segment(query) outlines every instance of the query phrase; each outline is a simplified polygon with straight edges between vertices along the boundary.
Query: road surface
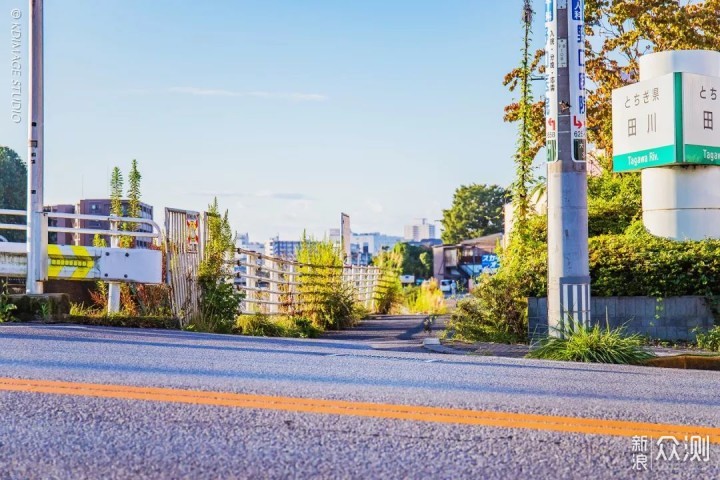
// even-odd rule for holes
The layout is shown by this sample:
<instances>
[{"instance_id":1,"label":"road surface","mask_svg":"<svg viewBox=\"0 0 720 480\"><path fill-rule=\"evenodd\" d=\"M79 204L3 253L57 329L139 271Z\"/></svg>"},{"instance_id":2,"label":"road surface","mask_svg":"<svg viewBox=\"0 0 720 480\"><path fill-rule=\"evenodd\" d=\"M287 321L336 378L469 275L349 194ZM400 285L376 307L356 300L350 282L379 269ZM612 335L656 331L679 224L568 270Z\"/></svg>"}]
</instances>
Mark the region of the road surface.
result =
<instances>
[{"instance_id":1,"label":"road surface","mask_svg":"<svg viewBox=\"0 0 720 480\"><path fill-rule=\"evenodd\" d=\"M0 324L0 479L55 478L500 478L720 478L720 375L716 372L669 370L644 367L589 365L487 357L456 356L372 347L373 340L343 339L296 340L252 338L167 331ZM679 440L679 459L657 459L657 441L648 438L648 472L631 470L643 436L675 435ZM684 437L696 434L712 438L707 461L684 459ZM662 445L666 456L670 455L667 438Z\"/></svg>"}]
</instances>

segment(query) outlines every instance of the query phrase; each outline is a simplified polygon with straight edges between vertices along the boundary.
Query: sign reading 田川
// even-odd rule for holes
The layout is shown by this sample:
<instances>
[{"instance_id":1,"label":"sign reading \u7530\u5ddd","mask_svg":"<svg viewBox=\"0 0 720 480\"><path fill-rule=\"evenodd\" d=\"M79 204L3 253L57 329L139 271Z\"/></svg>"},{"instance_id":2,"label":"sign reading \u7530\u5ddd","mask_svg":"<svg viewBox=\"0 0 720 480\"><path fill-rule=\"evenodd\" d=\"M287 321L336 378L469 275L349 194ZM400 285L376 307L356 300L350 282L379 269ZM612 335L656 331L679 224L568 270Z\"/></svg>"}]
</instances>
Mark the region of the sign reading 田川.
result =
<instances>
[{"instance_id":1,"label":"sign reading \u7530\u5ddd","mask_svg":"<svg viewBox=\"0 0 720 480\"><path fill-rule=\"evenodd\" d=\"M627 171L673 164L697 164L720 165L720 126L714 122L720 114L720 78L693 74L676 72L630 85L613 91L612 109L614 164L614 171Z\"/></svg>"}]
</instances>

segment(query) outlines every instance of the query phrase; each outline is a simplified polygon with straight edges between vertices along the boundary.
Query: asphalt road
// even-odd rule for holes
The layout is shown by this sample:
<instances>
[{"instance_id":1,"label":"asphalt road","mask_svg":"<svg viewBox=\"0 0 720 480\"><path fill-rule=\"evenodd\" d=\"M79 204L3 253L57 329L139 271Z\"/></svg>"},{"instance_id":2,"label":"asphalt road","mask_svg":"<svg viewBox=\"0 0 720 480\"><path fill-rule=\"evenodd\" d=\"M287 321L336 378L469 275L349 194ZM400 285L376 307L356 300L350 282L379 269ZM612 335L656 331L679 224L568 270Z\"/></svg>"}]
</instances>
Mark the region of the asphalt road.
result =
<instances>
[{"instance_id":1,"label":"asphalt road","mask_svg":"<svg viewBox=\"0 0 720 480\"><path fill-rule=\"evenodd\" d=\"M488 357L456 356L381 348L409 331L409 345L416 341L411 319L402 320L410 327L363 340L337 336L316 340L264 339L149 330L111 329L74 326L0 325L0 479L57 478L510 478L720 478L720 449L713 443L707 462L684 460L681 437L680 460L657 460L658 447L649 439L651 471L634 472L632 431L676 432L685 424L687 436L708 426L716 443L720 435L720 374L712 372L559 363ZM555 419L558 415L598 420L551 422L555 431L536 418ZM624 436L614 435L612 420L623 420Z\"/></svg>"}]
</instances>

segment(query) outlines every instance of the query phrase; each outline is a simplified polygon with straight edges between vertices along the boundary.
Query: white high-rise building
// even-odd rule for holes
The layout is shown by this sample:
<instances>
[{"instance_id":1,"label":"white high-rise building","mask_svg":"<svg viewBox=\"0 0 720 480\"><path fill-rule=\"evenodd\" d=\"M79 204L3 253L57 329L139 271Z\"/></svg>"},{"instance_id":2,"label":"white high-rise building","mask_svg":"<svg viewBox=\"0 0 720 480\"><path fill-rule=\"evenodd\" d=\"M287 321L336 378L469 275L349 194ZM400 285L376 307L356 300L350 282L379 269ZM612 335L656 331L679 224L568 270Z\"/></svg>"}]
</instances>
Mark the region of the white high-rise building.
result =
<instances>
[{"instance_id":1,"label":"white high-rise building","mask_svg":"<svg viewBox=\"0 0 720 480\"><path fill-rule=\"evenodd\" d=\"M406 225L404 228L404 239L407 241L418 241L437 238L436 233L435 225L427 222L426 218L421 219L421 224Z\"/></svg>"}]
</instances>

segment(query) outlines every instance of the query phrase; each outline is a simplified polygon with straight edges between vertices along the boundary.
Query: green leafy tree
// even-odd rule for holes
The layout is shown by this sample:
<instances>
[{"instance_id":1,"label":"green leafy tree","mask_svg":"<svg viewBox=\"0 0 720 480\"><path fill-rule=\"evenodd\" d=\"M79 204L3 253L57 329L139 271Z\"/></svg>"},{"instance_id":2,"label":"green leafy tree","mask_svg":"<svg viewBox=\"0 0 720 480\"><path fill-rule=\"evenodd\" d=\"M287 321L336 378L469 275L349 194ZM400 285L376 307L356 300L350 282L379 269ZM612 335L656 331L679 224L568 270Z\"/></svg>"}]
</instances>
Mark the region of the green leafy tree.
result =
<instances>
[{"instance_id":1,"label":"green leafy tree","mask_svg":"<svg viewBox=\"0 0 720 480\"><path fill-rule=\"evenodd\" d=\"M498 185L472 184L460 186L455 192L452 205L450 209L443 210L443 218L442 222L444 229L441 240L447 244L457 243L463 240L503 232L503 208L508 198L508 192Z\"/></svg>"},{"instance_id":2,"label":"green leafy tree","mask_svg":"<svg viewBox=\"0 0 720 480\"><path fill-rule=\"evenodd\" d=\"M27 206L27 167L16 152L8 147L0 146L0 208L18 210L26 210ZM8 241L17 242L25 242L25 233L21 231L9 230L0 232ZM19 224L25 223L25 217L7 216L0 216L0 223Z\"/></svg>"},{"instance_id":3,"label":"green leafy tree","mask_svg":"<svg viewBox=\"0 0 720 480\"><path fill-rule=\"evenodd\" d=\"M398 243L390 250L379 253L373 260L373 265L383 269L395 272L395 275L413 275L417 278L421 278L426 279L431 277L433 272L433 264L432 251L429 247L413 245L406 243Z\"/></svg>"}]
</instances>

